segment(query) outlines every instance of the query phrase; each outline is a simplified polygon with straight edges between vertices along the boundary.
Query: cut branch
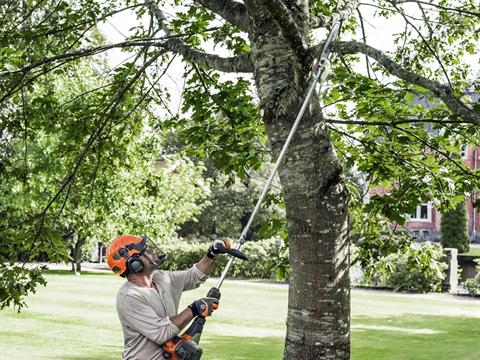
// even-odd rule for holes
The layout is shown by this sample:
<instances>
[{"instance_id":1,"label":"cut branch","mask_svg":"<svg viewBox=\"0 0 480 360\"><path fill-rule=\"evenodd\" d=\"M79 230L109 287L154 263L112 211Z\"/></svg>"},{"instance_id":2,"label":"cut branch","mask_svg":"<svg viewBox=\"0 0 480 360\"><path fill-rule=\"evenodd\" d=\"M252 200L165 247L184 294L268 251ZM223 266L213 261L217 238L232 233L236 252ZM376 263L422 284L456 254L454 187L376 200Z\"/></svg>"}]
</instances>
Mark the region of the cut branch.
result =
<instances>
[{"instance_id":1,"label":"cut branch","mask_svg":"<svg viewBox=\"0 0 480 360\"><path fill-rule=\"evenodd\" d=\"M273 19L280 29L284 38L289 42L295 53L301 58L305 54L307 47L303 39L300 29L294 20L290 8L289 10L282 0L260 0L259 1L271 15Z\"/></svg>"},{"instance_id":2,"label":"cut branch","mask_svg":"<svg viewBox=\"0 0 480 360\"><path fill-rule=\"evenodd\" d=\"M364 54L375 60L393 75L411 84L417 85L430 91L444 102L447 107L455 114L462 117L466 121L480 125L480 117L455 96L452 88L443 84L407 70L395 62L382 52L366 44L353 41L348 42L332 42L333 50L343 55L360 53Z\"/></svg>"},{"instance_id":3,"label":"cut branch","mask_svg":"<svg viewBox=\"0 0 480 360\"><path fill-rule=\"evenodd\" d=\"M249 32L249 28L246 7L245 9L245 5L239 2L231 0L193 0L200 4L209 10L220 16L231 24L237 27L241 30L245 32Z\"/></svg>"}]
</instances>

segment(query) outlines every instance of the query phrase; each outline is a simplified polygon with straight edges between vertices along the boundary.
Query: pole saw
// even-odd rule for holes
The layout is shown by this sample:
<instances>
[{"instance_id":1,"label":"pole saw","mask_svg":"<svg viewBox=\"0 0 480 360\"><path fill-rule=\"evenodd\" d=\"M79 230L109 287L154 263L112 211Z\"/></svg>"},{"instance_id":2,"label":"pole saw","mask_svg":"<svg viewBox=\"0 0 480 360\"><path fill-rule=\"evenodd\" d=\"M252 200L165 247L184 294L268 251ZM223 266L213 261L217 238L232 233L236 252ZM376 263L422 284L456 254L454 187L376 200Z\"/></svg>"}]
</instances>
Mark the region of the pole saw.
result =
<instances>
[{"instance_id":1,"label":"pole saw","mask_svg":"<svg viewBox=\"0 0 480 360\"><path fill-rule=\"evenodd\" d=\"M251 214L247 223L243 229L240 236L234 243L233 248L219 247L220 252L231 255L216 285L209 290L207 297L212 297L220 300L221 295L220 288L235 258L246 260L248 259L240 250L248 235L254 218L258 211L289 146L303 116L305 111L318 83L320 89L329 72L329 66L330 44L336 37L339 31L340 25L340 21L336 21L333 25L331 30L325 42L320 56L316 58L312 66L312 72L314 75L311 79L311 83L301 108L298 113L294 123L277 159L274 167ZM198 345L203 328L206 321L205 317L199 315L194 320L191 326L180 336L176 336L163 345L166 359L177 360L199 360L202 354L202 350Z\"/></svg>"}]
</instances>

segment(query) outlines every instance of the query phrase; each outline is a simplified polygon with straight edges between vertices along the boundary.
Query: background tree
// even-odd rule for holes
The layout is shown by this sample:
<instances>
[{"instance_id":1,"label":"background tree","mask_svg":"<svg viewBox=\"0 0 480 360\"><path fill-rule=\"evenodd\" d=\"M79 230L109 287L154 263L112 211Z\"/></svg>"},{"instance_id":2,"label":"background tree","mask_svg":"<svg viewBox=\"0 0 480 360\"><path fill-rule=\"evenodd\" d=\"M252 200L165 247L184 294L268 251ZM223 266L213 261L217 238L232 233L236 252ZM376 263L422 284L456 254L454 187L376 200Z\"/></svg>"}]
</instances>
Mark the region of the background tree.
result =
<instances>
[{"instance_id":1,"label":"background tree","mask_svg":"<svg viewBox=\"0 0 480 360\"><path fill-rule=\"evenodd\" d=\"M257 0L237 1L201 0L184 3L170 19L166 16L178 2L94 1L71 2L62 0L54 4L24 4L21 13L15 6L2 8L0 100L3 114L10 114L20 107L22 91L27 92L42 75L74 66L78 58L117 48L129 50L134 57L111 74L103 74L112 84L96 108L92 108L76 152L80 154L60 184L58 194L63 194L90 153L118 152L123 126L134 126L136 121L118 117L119 104L128 104L130 110L147 95L149 104L169 109L167 92L159 81L174 57L180 54L185 62L182 112L151 122L160 131L174 130L192 154L208 158L222 171L243 178L249 169L258 169L264 157L262 150L267 138L273 158L277 156L305 94L312 62L322 48L322 41L335 19L342 19L341 35L333 45L334 55L331 60L332 75L326 91L310 104L279 173L285 203L291 269L285 359L347 359L350 355L348 255L348 193L342 174L344 169L355 168L367 175L370 187L382 185L388 192L371 197L369 205L359 205L367 214L382 215L399 223L426 199L445 204L453 197L478 187L478 170L472 171L461 164L458 156L460 143L478 143L479 106L472 101L467 89L478 90L478 82L472 82L465 55L478 56L478 26L480 17L475 1L408 1L378 0L366 3L354 1L303 1ZM99 22L124 9L133 10L139 21L122 44L88 45L87 31ZM372 6L375 10L375 19L399 17L403 23L394 37L394 46L386 53L367 44L364 14ZM22 134L24 127L18 117L9 117L4 123L10 134ZM45 205L40 222L53 214L60 195ZM37 236L16 237L13 243L37 241ZM22 24L28 18L28 30L8 24ZM38 224L38 217L30 216L31 225ZM237 75L228 77L220 74L229 72Z\"/></svg>"},{"instance_id":2,"label":"background tree","mask_svg":"<svg viewBox=\"0 0 480 360\"><path fill-rule=\"evenodd\" d=\"M2 111L2 141L1 145L2 163L0 182L2 201L0 205L2 242L7 247L0 255L0 272L3 278L0 307L11 305L22 307L22 294L33 289L36 282L42 281L38 270L25 269L24 265L11 267L17 259L28 261L41 259L56 262L72 261L72 270L80 272L85 249L95 248L98 242L107 243L121 232L148 234L157 245L174 236L178 226L199 212L207 204L204 200L209 194L209 180L203 178L204 167L176 154L160 159L161 143L159 135L149 130L151 115L134 96L124 96L113 115L121 123L126 117L130 120L114 130L110 128L108 139L101 139L90 153L82 152L82 143L88 140L91 129L87 121L96 110L101 112L113 84L105 84L99 73L106 70L104 59L83 59L57 73L46 74L28 89L22 89L20 96L9 101L12 108ZM116 82L121 83L132 71L128 66L116 69Z\"/></svg>"},{"instance_id":3,"label":"background tree","mask_svg":"<svg viewBox=\"0 0 480 360\"><path fill-rule=\"evenodd\" d=\"M441 224L441 242L444 248L456 248L461 253L468 252L469 248L469 239L467 227L467 213L465 203L464 201L459 201L455 207L442 213Z\"/></svg>"},{"instance_id":4,"label":"background tree","mask_svg":"<svg viewBox=\"0 0 480 360\"><path fill-rule=\"evenodd\" d=\"M247 175L242 179L229 177L214 171L207 171L208 176L214 178L211 187L211 194L208 199L209 205L203 209L202 213L195 217L195 220L182 224L179 236L198 236L208 238L212 236L225 237L237 239L247 222L265 183L272 168L268 163L256 171ZM278 234L280 227L284 226L283 200L281 196L281 190L277 180L252 224L248 241L254 241L271 237Z\"/></svg>"}]
</instances>

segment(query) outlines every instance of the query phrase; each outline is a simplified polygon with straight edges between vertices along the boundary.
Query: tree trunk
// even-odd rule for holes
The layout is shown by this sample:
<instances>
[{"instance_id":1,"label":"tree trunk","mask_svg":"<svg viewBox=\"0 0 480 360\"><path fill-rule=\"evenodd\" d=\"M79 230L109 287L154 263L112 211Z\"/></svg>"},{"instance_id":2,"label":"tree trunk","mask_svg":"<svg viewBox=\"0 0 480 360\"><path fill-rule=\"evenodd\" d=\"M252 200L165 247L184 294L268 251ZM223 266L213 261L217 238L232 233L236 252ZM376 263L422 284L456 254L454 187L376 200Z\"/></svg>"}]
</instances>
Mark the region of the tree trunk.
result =
<instances>
[{"instance_id":1,"label":"tree trunk","mask_svg":"<svg viewBox=\"0 0 480 360\"><path fill-rule=\"evenodd\" d=\"M73 228L67 228L63 237L65 241L69 244L70 251L71 271L75 273L81 273L81 264L83 252L83 246L85 243L85 239L81 239Z\"/></svg>"},{"instance_id":2,"label":"tree trunk","mask_svg":"<svg viewBox=\"0 0 480 360\"><path fill-rule=\"evenodd\" d=\"M81 267L82 257L83 253L82 248L85 242L86 241L82 240L77 236L77 240L75 244L74 249L73 257L75 265L75 272L79 274L81 273Z\"/></svg>"},{"instance_id":3,"label":"tree trunk","mask_svg":"<svg viewBox=\"0 0 480 360\"><path fill-rule=\"evenodd\" d=\"M348 272L347 207L347 196L345 188L340 179L340 170L331 146L325 147L326 143L321 141L314 133L313 127L307 126L302 127L303 133L289 151L289 158L280 171L281 182L284 190L288 226L291 273L290 277L287 336L285 346L285 359L348 359L350 351L349 341L350 301L350 292Z\"/></svg>"},{"instance_id":4,"label":"tree trunk","mask_svg":"<svg viewBox=\"0 0 480 360\"><path fill-rule=\"evenodd\" d=\"M349 264L347 228L348 195L341 178L341 167L326 130L320 126L322 117L318 106L312 106L306 112L281 166L279 172L281 182L284 192L288 228L291 272L289 288L288 316L284 360L315 359L349 359L350 355L350 288L348 272ZM308 70L295 56L272 22L263 21L260 12L252 21L257 37L252 36L252 58L255 69L254 75L263 113L263 118L273 153L277 157L306 94Z\"/></svg>"}]
</instances>

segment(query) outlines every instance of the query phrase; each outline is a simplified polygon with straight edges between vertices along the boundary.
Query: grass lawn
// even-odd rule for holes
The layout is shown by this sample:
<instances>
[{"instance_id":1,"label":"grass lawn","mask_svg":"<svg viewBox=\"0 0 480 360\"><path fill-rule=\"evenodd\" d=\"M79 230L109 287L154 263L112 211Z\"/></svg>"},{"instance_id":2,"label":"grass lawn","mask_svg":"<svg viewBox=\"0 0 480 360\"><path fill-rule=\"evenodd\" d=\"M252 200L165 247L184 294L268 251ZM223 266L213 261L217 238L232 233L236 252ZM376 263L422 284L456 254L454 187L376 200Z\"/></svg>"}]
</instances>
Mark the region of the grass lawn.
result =
<instances>
[{"instance_id":1,"label":"grass lawn","mask_svg":"<svg viewBox=\"0 0 480 360\"><path fill-rule=\"evenodd\" d=\"M480 247L474 247L470 246L470 248L468 252L467 253L463 253L460 255L464 255L480 257Z\"/></svg>"},{"instance_id":2,"label":"grass lawn","mask_svg":"<svg viewBox=\"0 0 480 360\"><path fill-rule=\"evenodd\" d=\"M123 342L121 331L115 310L115 292L124 280L112 275L84 275L80 276L48 274L48 287L42 288L28 300L29 308L18 314L11 309L0 311L0 358L12 360L29 359L45 359L96 360L120 359ZM443 295L411 295L361 290L352 290L352 360L397 359L463 359L480 359L480 301ZM287 287L283 285L241 281L226 281L222 288L222 301L220 309L207 322L201 342L204 353L202 360L229 360L282 359L287 303ZM185 293L182 302L184 306L193 300L205 295L208 289L216 283L213 279L199 289Z\"/></svg>"}]
</instances>

